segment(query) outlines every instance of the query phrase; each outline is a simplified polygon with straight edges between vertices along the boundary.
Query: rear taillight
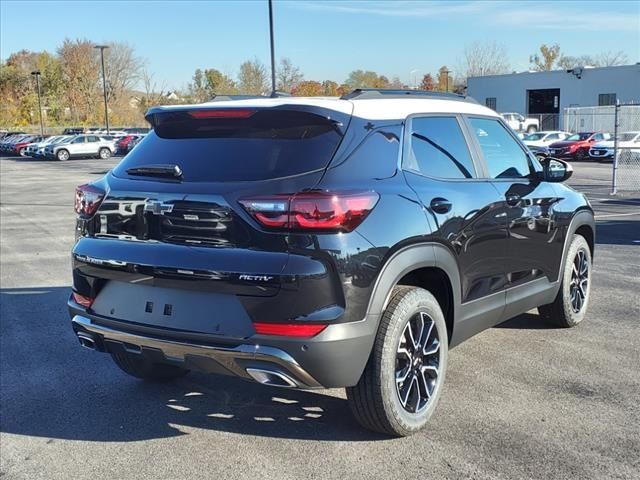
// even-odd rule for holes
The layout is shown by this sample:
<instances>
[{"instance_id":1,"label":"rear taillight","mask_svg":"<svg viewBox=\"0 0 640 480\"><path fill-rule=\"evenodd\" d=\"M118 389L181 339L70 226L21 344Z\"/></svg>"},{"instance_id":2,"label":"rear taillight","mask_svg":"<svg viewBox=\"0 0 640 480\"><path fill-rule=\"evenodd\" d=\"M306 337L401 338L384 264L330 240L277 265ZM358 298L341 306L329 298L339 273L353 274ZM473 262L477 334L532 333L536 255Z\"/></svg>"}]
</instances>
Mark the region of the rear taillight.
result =
<instances>
[{"instance_id":1,"label":"rear taillight","mask_svg":"<svg viewBox=\"0 0 640 480\"><path fill-rule=\"evenodd\" d=\"M75 198L75 212L79 215L85 217L93 216L98 209L105 195L104 191L92 185L87 184L76 187Z\"/></svg>"},{"instance_id":2,"label":"rear taillight","mask_svg":"<svg viewBox=\"0 0 640 480\"><path fill-rule=\"evenodd\" d=\"M248 198L239 200L243 207L262 225L268 228L301 231L349 232L355 229L366 217L375 206L379 197L376 192L341 193L313 192L311 193L300 193L292 195L280 195Z\"/></svg>"},{"instance_id":3,"label":"rear taillight","mask_svg":"<svg viewBox=\"0 0 640 480\"><path fill-rule=\"evenodd\" d=\"M284 336L301 338L306 337L312 337L318 334L326 328L327 324L311 324L271 323L253 323L257 334L264 335Z\"/></svg>"},{"instance_id":4,"label":"rear taillight","mask_svg":"<svg viewBox=\"0 0 640 480\"><path fill-rule=\"evenodd\" d=\"M94 301L94 298L93 298L86 296L81 295L73 291L72 296L73 300L78 304L86 308L90 308Z\"/></svg>"}]
</instances>

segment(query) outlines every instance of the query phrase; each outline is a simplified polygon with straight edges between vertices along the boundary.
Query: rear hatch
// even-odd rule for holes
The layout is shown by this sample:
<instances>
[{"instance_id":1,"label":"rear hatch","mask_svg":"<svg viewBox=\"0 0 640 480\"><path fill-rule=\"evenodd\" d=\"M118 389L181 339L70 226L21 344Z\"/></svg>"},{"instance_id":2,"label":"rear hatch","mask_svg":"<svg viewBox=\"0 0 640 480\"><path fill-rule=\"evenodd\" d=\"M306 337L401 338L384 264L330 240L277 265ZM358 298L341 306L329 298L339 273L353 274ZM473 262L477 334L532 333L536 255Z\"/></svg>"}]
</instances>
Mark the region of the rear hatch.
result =
<instances>
[{"instance_id":1,"label":"rear hatch","mask_svg":"<svg viewBox=\"0 0 640 480\"><path fill-rule=\"evenodd\" d=\"M104 195L97 211L81 214L78 223L79 240L74 248L74 288L84 294L97 297L93 308L96 313L113 317L122 296L122 283L127 284L129 293L139 288L139 301L138 312L148 307L149 298L162 298L143 289L149 287L170 288L178 296L180 290L205 292L232 296L227 301L235 305L236 296L267 297L278 294L289 257L286 232L276 232L263 228L243 209L240 200L295 193L311 189L318 183L342 139L350 118L348 114L315 106L284 105L270 108L205 107L150 111L147 118L155 128L101 181L86 187L82 202L87 202L92 189L97 199ZM182 299L167 303L188 305L194 298L184 295ZM167 319L154 314L147 317L151 323ZM228 331L223 322L218 324L218 332ZM224 305L225 299L218 295L215 304ZM226 305L221 311L235 311L233 305ZM105 281L121 283L105 288Z\"/></svg>"}]
</instances>

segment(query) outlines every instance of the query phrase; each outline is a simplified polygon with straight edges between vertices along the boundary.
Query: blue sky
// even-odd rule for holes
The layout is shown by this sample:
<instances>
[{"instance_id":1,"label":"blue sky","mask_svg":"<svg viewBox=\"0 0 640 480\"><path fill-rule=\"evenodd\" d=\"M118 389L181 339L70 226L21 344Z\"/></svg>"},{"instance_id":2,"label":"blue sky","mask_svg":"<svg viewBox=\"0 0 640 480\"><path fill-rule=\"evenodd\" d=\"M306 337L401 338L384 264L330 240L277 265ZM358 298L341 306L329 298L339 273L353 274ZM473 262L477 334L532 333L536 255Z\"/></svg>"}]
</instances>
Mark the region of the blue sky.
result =
<instances>
[{"instance_id":1,"label":"blue sky","mask_svg":"<svg viewBox=\"0 0 640 480\"><path fill-rule=\"evenodd\" d=\"M396 75L408 83L411 70L434 73L443 64L454 70L459 63L465 46L475 41L494 41L505 44L513 70L527 70L529 56L542 43L559 43L565 55L578 55L623 50L632 63L640 61L640 1L497 1L485 2L449 1L297 1L275 0L276 57L288 57L301 68L307 79L343 81L353 69L373 70L389 77ZM131 44L139 55L147 60L147 67L158 83L168 88L184 88L197 68L216 68L234 76L242 60L255 57L268 64L269 58L267 1L28 1L0 0L0 59L19 49L54 51L65 38L85 38L98 42L120 41Z\"/></svg>"}]
</instances>

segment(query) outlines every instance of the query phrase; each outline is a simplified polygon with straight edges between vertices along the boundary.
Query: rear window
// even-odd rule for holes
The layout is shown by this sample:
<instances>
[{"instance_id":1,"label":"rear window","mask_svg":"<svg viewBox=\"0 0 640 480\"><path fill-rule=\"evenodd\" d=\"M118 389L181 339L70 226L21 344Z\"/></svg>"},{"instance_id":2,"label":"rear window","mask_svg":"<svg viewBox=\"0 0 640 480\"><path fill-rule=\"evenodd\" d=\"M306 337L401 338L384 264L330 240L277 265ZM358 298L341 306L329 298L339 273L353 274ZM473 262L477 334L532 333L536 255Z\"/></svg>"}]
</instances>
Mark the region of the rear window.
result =
<instances>
[{"instance_id":1,"label":"rear window","mask_svg":"<svg viewBox=\"0 0 640 480\"><path fill-rule=\"evenodd\" d=\"M325 116L303 111L285 110L250 110L245 118L194 118L186 111L157 113L153 119L154 129L123 160L113 171L116 176L127 177L126 169L153 164L176 164L182 169L184 181L199 182L256 181L291 176L325 168L330 161L342 137L340 123Z\"/></svg>"}]
</instances>

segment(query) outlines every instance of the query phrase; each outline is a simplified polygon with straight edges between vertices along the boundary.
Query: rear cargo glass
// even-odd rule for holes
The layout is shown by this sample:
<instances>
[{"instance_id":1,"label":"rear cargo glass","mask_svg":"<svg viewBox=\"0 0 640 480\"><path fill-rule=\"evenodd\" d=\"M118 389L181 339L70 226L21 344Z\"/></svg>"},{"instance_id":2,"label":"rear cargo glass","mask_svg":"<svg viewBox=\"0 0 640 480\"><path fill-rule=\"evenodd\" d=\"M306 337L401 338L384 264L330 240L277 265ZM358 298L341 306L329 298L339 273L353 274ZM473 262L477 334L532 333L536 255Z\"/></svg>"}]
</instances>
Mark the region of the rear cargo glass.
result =
<instances>
[{"instance_id":1,"label":"rear cargo glass","mask_svg":"<svg viewBox=\"0 0 640 480\"><path fill-rule=\"evenodd\" d=\"M179 166L183 173L183 181L206 182L256 181L291 176L325 168L330 161L342 137L339 126L335 121L314 113L290 110L255 110L246 118L192 118L187 111L156 114L154 120L155 128L122 161L113 171L116 176L128 178L127 169L153 164L174 164Z\"/></svg>"}]
</instances>

